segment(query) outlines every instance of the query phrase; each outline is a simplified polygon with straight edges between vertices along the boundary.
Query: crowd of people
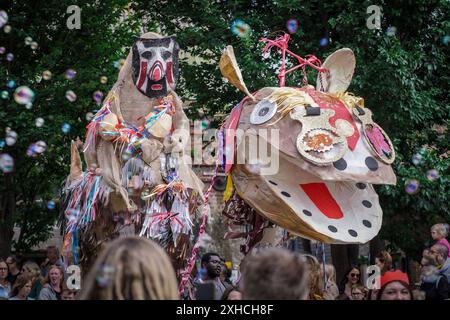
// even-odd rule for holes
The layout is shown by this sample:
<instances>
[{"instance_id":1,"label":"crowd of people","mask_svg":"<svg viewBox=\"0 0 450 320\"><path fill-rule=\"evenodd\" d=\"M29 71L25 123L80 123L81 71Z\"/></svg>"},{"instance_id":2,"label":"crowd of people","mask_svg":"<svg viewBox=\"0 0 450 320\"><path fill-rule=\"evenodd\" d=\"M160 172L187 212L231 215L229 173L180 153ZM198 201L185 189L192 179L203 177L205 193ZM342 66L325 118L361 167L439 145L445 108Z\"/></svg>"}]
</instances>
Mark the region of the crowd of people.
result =
<instances>
[{"instance_id":1,"label":"crowd of people","mask_svg":"<svg viewBox=\"0 0 450 320\"><path fill-rule=\"evenodd\" d=\"M242 262L239 276L231 279L231 271L219 254L208 252L201 257L200 267L195 278L191 281L192 289L181 299L216 300L298 300L440 300L449 299L450 265L450 246L446 238L448 234L448 225L438 224L431 227L432 245L424 249L421 264L421 285L412 284L407 274L399 270L393 270L392 256L385 250L374 258L381 274L379 287L368 288L367 283L363 283L361 266L354 265L345 273L341 281L337 282L335 267L330 264L320 263L315 256L291 251L283 248L260 248L249 253ZM176 275L169 256L159 245L150 240L138 237L120 237L107 245L82 281L82 288L79 292L69 287L63 264L57 247L47 247L47 259L40 265L30 260L22 264L14 254L0 260L0 299L19 300L90 300L94 299L119 300L153 300L180 299Z\"/></svg>"}]
</instances>

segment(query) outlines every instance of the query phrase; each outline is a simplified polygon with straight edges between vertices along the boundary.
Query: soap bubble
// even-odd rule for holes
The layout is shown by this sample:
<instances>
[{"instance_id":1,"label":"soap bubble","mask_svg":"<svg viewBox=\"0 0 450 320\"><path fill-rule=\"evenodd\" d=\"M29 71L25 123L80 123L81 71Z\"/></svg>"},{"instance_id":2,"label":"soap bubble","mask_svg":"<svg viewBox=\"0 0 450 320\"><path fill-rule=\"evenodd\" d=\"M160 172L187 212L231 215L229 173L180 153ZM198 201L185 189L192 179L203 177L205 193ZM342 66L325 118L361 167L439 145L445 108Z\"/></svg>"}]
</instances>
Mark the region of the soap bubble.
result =
<instances>
[{"instance_id":1,"label":"soap bubble","mask_svg":"<svg viewBox=\"0 0 450 320\"><path fill-rule=\"evenodd\" d=\"M37 142L33 144L33 152L37 154L41 154L46 151L47 145L44 141L37 141Z\"/></svg>"},{"instance_id":2,"label":"soap bubble","mask_svg":"<svg viewBox=\"0 0 450 320\"><path fill-rule=\"evenodd\" d=\"M5 27L4 25L4 32L6 33L10 33L12 29L10 25L6 25Z\"/></svg>"},{"instance_id":3,"label":"soap bubble","mask_svg":"<svg viewBox=\"0 0 450 320\"><path fill-rule=\"evenodd\" d=\"M436 169L432 169L427 171L427 179L430 181L434 181L438 179L439 178L439 174L437 170Z\"/></svg>"},{"instance_id":4,"label":"soap bubble","mask_svg":"<svg viewBox=\"0 0 450 320\"><path fill-rule=\"evenodd\" d=\"M76 75L76 71L72 69L67 69L65 75L66 79L70 80L74 78Z\"/></svg>"},{"instance_id":5,"label":"soap bubble","mask_svg":"<svg viewBox=\"0 0 450 320\"><path fill-rule=\"evenodd\" d=\"M72 102L76 101L77 97L77 96L72 90L68 90L67 92L66 90L66 95L65 95L68 101Z\"/></svg>"},{"instance_id":6,"label":"soap bubble","mask_svg":"<svg viewBox=\"0 0 450 320\"><path fill-rule=\"evenodd\" d=\"M20 86L15 90L14 97L15 100L18 104L25 105L33 101L34 99L35 94L29 87L25 86Z\"/></svg>"},{"instance_id":7,"label":"soap bubble","mask_svg":"<svg viewBox=\"0 0 450 320\"><path fill-rule=\"evenodd\" d=\"M14 145L17 141L17 137L18 137L17 133L14 131L10 130L8 131L7 131L5 139L7 145L10 146Z\"/></svg>"},{"instance_id":8,"label":"soap bubble","mask_svg":"<svg viewBox=\"0 0 450 320\"><path fill-rule=\"evenodd\" d=\"M8 80L7 86L10 88L14 88L16 85L15 81L11 80L9 82Z\"/></svg>"},{"instance_id":9,"label":"soap bubble","mask_svg":"<svg viewBox=\"0 0 450 320\"><path fill-rule=\"evenodd\" d=\"M64 123L61 128L62 132L66 134L70 132L71 128L70 124L66 123Z\"/></svg>"},{"instance_id":10,"label":"soap bubble","mask_svg":"<svg viewBox=\"0 0 450 320\"><path fill-rule=\"evenodd\" d=\"M106 76L102 76L100 79L100 83L105 84L107 83L108 79Z\"/></svg>"},{"instance_id":11,"label":"soap bubble","mask_svg":"<svg viewBox=\"0 0 450 320\"><path fill-rule=\"evenodd\" d=\"M406 193L411 194L409 195L416 194L419 190L419 186L420 184L418 180L412 179L410 179L406 181L405 185L405 189Z\"/></svg>"},{"instance_id":12,"label":"soap bubble","mask_svg":"<svg viewBox=\"0 0 450 320\"><path fill-rule=\"evenodd\" d=\"M52 76L52 75L51 71L47 70L42 73L42 78L45 80L50 80Z\"/></svg>"},{"instance_id":13,"label":"soap bubble","mask_svg":"<svg viewBox=\"0 0 450 320\"><path fill-rule=\"evenodd\" d=\"M97 90L93 94L93 98L95 102L99 105L101 104L101 99L102 101L103 94L102 92Z\"/></svg>"},{"instance_id":14,"label":"soap bubble","mask_svg":"<svg viewBox=\"0 0 450 320\"><path fill-rule=\"evenodd\" d=\"M55 201L51 200L47 202L47 208L51 210L53 210L55 207Z\"/></svg>"},{"instance_id":15,"label":"soap bubble","mask_svg":"<svg viewBox=\"0 0 450 320\"><path fill-rule=\"evenodd\" d=\"M298 28L298 21L295 19L291 19L287 21L287 30L292 34L296 32Z\"/></svg>"},{"instance_id":16,"label":"soap bubble","mask_svg":"<svg viewBox=\"0 0 450 320\"><path fill-rule=\"evenodd\" d=\"M30 101L29 104L28 102L25 106L26 109L31 109L33 105Z\"/></svg>"},{"instance_id":17,"label":"soap bubble","mask_svg":"<svg viewBox=\"0 0 450 320\"><path fill-rule=\"evenodd\" d=\"M329 42L329 39L325 37L325 38L320 39L320 46L327 46Z\"/></svg>"},{"instance_id":18,"label":"soap bubble","mask_svg":"<svg viewBox=\"0 0 450 320\"><path fill-rule=\"evenodd\" d=\"M0 140L0 148L3 148L6 144L5 140Z\"/></svg>"},{"instance_id":19,"label":"soap bubble","mask_svg":"<svg viewBox=\"0 0 450 320\"><path fill-rule=\"evenodd\" d=\"M4 54L6 52L6 48L4 47L0 47L0 54Z\"/></svg>"},{"instance_id":20,"label":"soap bubble","mask_svg":"<svg viewBox=\"0 0 450 320\"><path fill-rule=\"evenodd\" d=\"M9 97L9 92L5 90L4 89L1 93L2 100L3 99L8 99Z\"/></svg>"},{"instance_id":21,"label":"soap bubble","mask_svg":"<svg viewBox=\"0 0 450 320\"><path fill-rule=\"evenodd\" d=\"M6 60L10 62L14 60L14 54L10 53L9 52L6 56Z\"/></svg>"},{"instance_id":22,"label":"soap bubble","mask_svg":"<svg viewBox=\"0 0 450 320\"><path fill-rule=\"evenodd\" d=\"M447 36L442 37L442 42L444 45L448 45L450 41L450 35L445 35Z\"/></svg>"},{"instance_id":23,"label":"soap bubble","mask_svg":"<svg viewBox=\"0 0 450 320\"><path fill-rule=\"evenodd\" d=\"M8 15L6 11L2 10L0 12L0 28L1 28L6 25L6 24L8 21Z\"/></svg>"},{"instance_id":24,"label":"soap bubble","mask_svg":"<svg viewBox=\"0 0 450 320\"><path fill-rule=\"evenodd\" d=\"M86 119L87 121L91 121L94 117L94 114L92 112L88 112L87 114L86 112Z\"/></svg>"},{"instance_id":25,"label":"soap bubble","mask_svg":"<svg viewBox=\"0 0 450 320\"><path fill-rule=\"evenodd\" d=\"M397 32L397 28L394 26L389 26L386 31L387 36L395 36L396 32Z\"/></svg>"},{"instance_id":26,"label":"soap bubble","mask_svg":"<svg viewBox=\"0 0 450 320\"><path fill-rule=\"evenodd\" d=\"M32 38L28 36L29 37L27 37L24 39L25 45L30 45L32 43L33 39Z\"/></svg>"},{"instance_id":27,"label":"soap bubble","mask_svg":"<svg viewBox=\"0 0 450 320\"><path fill-rule=\"evenodd\" d=\"M422 157L419 153L417 153L412 156L412 160L411 160L413 164L417 166L418 165L421 163Z\"/></svg>"},{"instance_id":28,"label":"soap bubble","mask_svg":"<svg viewBox=\"0 0 450 320\"><path fill-rule=\"evenodd\" d=\"M14 160L9 154L3 153L5 154L0 154L0 170L4 173L9 173L13 171L14 167Z\"/></svg>"},{"instance_id":29,"label":"soap bubble","mask_svg":"<svg viewBox=\"0 0 450 320\"><path fill-rule=\"evenodd\" d=\"M38 47L38 43L35 41L33 41L30 45L30 46L32 50L36 50Z\"/></svg>"},{"instance_id":30,"label":"soap bubble","mask_svg":"<svg viewBox=\"0 0 450 320\"><path fill-rule=\"evenodd\" d=\"M36 118L35 123L36 127L41 127L43 126L45 121L44 120L43 118L39 117L40 118Z\"/></svg>"},{"instance_id":31,"label":"soap bubble","mask_svg":"<svg viewBox=\"0 0 450 320\"><path fill-rule=\"evenodd\" d=\"M245 37L249 35L250 31L250 26L242 20L241 19L237 19L232 23L231 28L231 30L233 34L239 37Z\"/></svg>"}]
</instances>

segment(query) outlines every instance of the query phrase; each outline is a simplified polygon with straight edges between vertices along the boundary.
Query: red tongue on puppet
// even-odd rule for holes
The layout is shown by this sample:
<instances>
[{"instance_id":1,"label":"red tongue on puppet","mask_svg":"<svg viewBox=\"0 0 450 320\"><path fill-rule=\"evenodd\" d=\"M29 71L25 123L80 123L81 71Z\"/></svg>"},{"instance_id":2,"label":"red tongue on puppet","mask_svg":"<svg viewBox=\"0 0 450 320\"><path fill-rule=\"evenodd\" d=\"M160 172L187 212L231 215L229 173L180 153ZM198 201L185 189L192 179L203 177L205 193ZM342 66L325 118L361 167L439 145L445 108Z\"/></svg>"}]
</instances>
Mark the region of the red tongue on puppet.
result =
<instances>
[{"instance_id":1,"label":"red tongue on puppet","mask_svg":"<svg viewBox=\"0 0 450 320\"><path fill-rule=\"evenodd\" d=\"M344 217L343 213L338 204L332 195L329 191L325 183L310 183L308 184L300 184L300 186L307 195L312 201L319 210L326 216L331 219L340 219Z\"/></svg>"}]
</instances>

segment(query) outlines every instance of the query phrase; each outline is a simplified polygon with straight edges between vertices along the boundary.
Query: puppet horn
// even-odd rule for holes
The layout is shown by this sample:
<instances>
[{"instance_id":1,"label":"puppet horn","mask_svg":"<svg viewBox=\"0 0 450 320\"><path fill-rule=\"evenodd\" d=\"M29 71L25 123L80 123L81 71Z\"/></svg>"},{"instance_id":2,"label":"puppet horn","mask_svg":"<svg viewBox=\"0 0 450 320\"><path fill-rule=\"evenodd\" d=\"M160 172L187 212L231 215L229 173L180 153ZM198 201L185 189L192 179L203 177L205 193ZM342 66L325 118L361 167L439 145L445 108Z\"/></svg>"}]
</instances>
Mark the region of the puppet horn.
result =
<instances>
[{"instance_id":1,"label":"puppet horn","mask_svg":"<svg viewBox=\"0 0 450 320\"><path fill-rule=\"evenodd\" d=\"M220 69L223 76L228 79L230 83L246 94L248 96L254 101L256 100L254 96L249 92L243 80L242 74L235 57L233 47L229 44L224 50L221 57L219 64Z\"/></svg>"},{"instance_id":2,"label":"puppet horn","mask_svg":"<svg viewBox=\"0 0 450 320\"><path fill-rule=\"evenodd\" d=\"M82 176L82 167L81 160L77 147L76 142L72 140L71 143L71 158L70 173L69 178L70 180L74 180Z\"/></svg>"}]
</instances>

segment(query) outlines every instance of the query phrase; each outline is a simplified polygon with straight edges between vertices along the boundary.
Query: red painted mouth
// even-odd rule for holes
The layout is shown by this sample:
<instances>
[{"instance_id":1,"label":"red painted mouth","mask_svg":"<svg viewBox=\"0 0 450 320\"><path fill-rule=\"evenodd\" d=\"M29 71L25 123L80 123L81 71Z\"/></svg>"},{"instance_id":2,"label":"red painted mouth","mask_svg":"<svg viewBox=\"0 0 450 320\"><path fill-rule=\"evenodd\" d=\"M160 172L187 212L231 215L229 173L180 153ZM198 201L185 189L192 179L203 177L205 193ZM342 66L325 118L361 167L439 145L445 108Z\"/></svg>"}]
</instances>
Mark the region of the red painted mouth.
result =
<instances>
[{"instance_id":1,"label":"red painted mouth","mask_svg":"<svg viewBox=\"0 0 450 320\"><path fill-rule=\"evenodd\" d=\"M162 90L162 85L158 84L155 84L151 86L151 89L154 90Z\"/></svg>"},{"instance_id":2,"label":"red painted mouth","mask_svg":"<svg viewBox=\"0 0 450 320\"><path fill-rule=\"evenodd\" d=\"M344 216L342 211L338 204L324 183L310 183L308 184L300 184L300 186L306 194L312 201L319 210L326 216L331 219L340 219Z\"/></svg>"}]
</instances>

